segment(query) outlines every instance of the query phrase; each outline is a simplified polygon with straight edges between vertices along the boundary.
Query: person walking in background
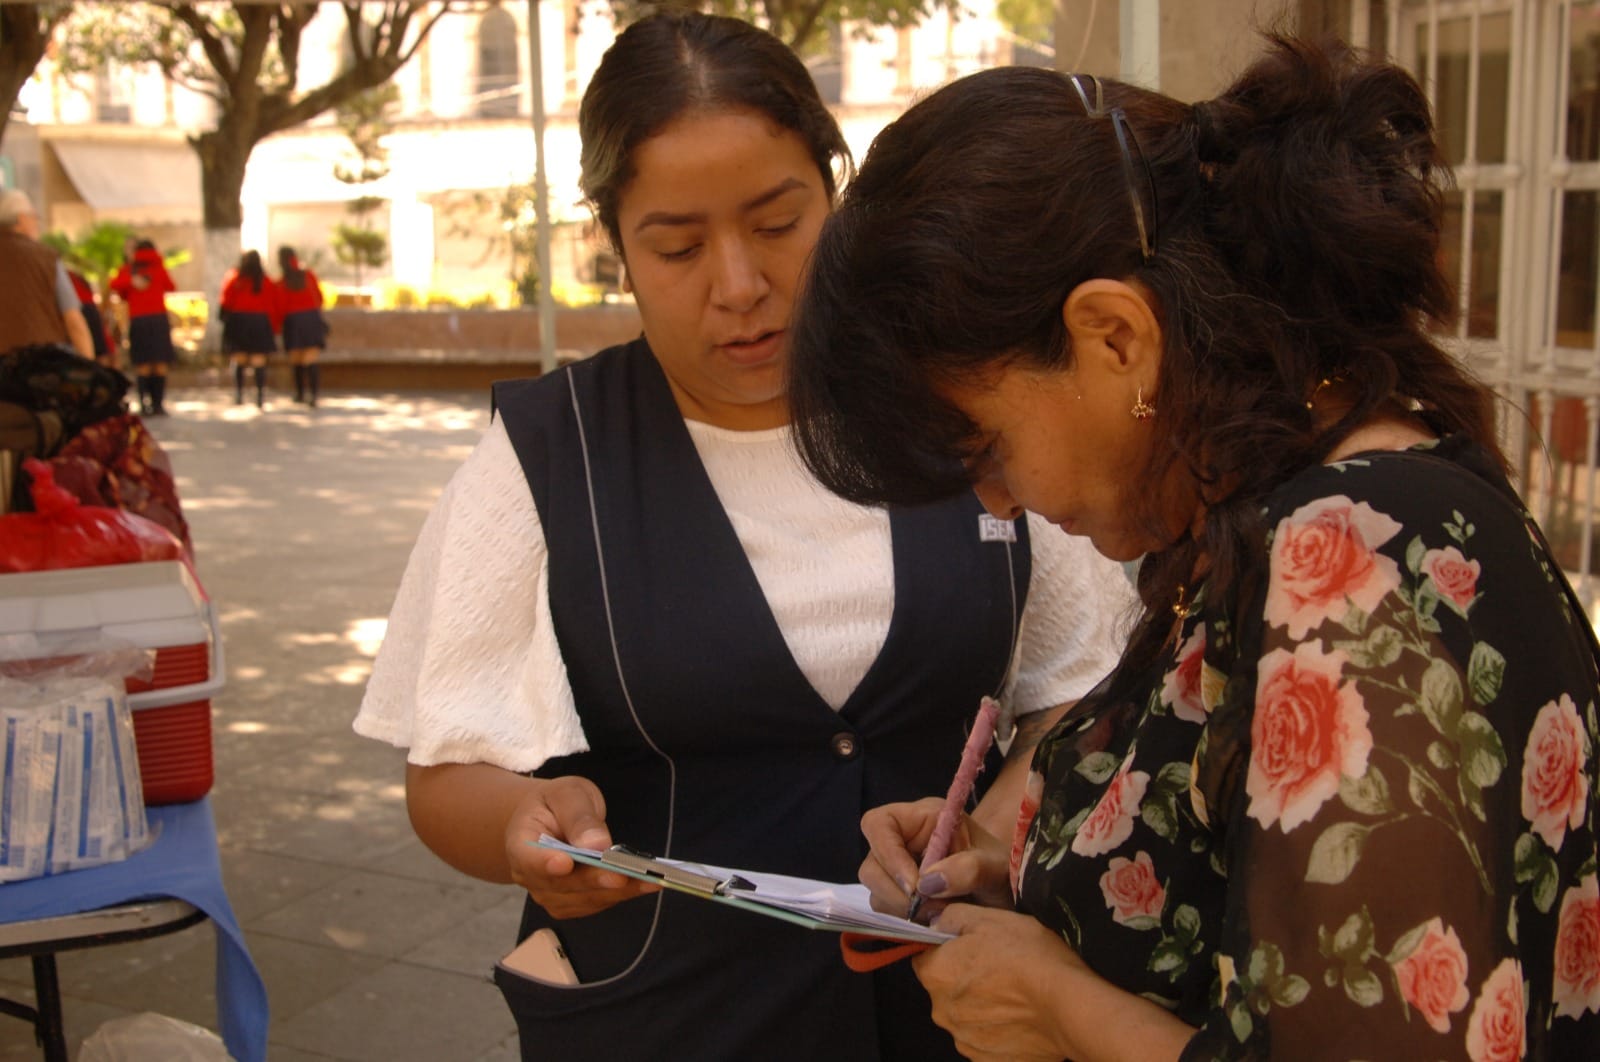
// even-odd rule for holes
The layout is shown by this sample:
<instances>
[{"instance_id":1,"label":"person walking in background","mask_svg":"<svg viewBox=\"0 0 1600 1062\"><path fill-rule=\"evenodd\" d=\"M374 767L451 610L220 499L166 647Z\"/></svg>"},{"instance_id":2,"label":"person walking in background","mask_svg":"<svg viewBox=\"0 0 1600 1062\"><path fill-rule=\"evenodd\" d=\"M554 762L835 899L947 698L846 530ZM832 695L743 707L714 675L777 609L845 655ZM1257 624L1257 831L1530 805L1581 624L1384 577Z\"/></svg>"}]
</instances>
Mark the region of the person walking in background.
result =
<instances>
[{"instance_id":1,"label":"person walking in background","mask_svg":"<svg viewBox=\"0 0 1600 1062\"><path fill-rule=\"evenodd\" d=\"M222 335L223 350L231 362L235 386L235 405L243 404L246 366L252 370L257 408L263 409L268 356L277 350L276 336L280 298L277 285L265 274L259 251L251 250L243 253L237 266L224 277L219 304L223 322Z\"/></svg>"},{"instance_id":2,"label":"person walking in background","mask_svg":"<svg viewBox=\"0 0 1600 1062\"><path fill-rule=\"evenodd\" d=\"M120 367L120 356L113 344L92 286L82 274L68 268L67 273L79 302L91 340L94 354L94 360L113 368Z\"/></svg>"},{"instance_id":3,"label":"person walking in background","mask_svg":"<svg viewBox=\"0 0 1600 1062\"><path fill-rule=\"evenodd\" d=\"M281 275L278 287L284 347L288 354L294 376L295 400L316 408L320 389L320 352L325 348L328 327L322 311L323 297L315 272L301 266L293 247L281 246L278 253Z\"/></svg>"},{"instance_id":4,"label":"person walking in background","mask_svg":"<svg viewBox=\"0 0 1600 1062\"><path fill-rule=\"evenodd\" d=\"M69 346L88 359L96 356L93 341L79 298L66 269L54 251L39 242L40 220L30 199L22 190L9 189L0 194L0 353L21 347L49 343Z\"/></svg>"},{"instance_id":5,"label":"person walking in background","mask_svg":"<svg viewBox=\"0 0 1600 1062\"><path fill-rule=\"evenodd\" d=\"M785 378L789 313L812 244L849 164L848 147L803 64L779 39L739 19L673 11L637 21L616 38L587 87L579 112L583 189L625 265L643 318L643 337L540 377L495 387L496 419L432 511L406 569L355 727L359 733L407 747L407 806L419 838L463 872L529 890L521 938L553 926L582 984L557 987L503 968L495 975L519 1024L524 1058L590 1062L615 1058L618 1046L596 1030L625 1030L630 1053L707 1062L941 1062L956 1056L905 965L865 976L846 969L835 938L622 880L531 844L542 832L600 849L615 841L664 855L835 881L848 880L866 853L857 822L866 808L950 781L982 695L999 693L1018 721L1010 755L976 810L996 828L1016 818L1028 748L1065 706L1091 687L1116 656L1133 592L1119 567L1042 522L987 522L973 497L890 513L829 498L800 467L791 446Z\"/></svg>"},{"instance_id":6,"label":"person walking in background","mask_svg":"<svg viewBox=\"0 0 1600 1062\"><path fill-rule=\"evenodd\" d=\"M997 518L1035 511L1118 561L1139 557L1143 615L1116 670L1039 744L1015 832L967 831L951 856L918 871L938 799L874 810L862 823L874 851L860 872L879 909L905 911L911 891L949 903L935 924L958 937L912 960L940 1022L973 1060L1593 1059L1600 1056L1600 922L1596 822L1600 783L1600 649L1586 612L1505 473L1492 393L1445 346L1457 307L1440 253L1448 179L1426 93L1406 70L1338 43L1277 38L1221 97L1192 105L1127 83L1015 66L975 73L929 95L884 129L817 242L792 341L791 395L799 450L822 483L854 502L886 504L977 494Z\"/></svg>"},{"instance_id":7,"label":"person walking in background","mask_svg":"<svg viewBox=\"0 0 1600 1062\"><path fill-rule=\"evenodd\" d=\"M111 291L126 303L129 317L129 359L135 370L141 412L147 415L166 416L165 399L168 370L176 358L166 306L166 295L176 288L154 243L143 238L135 243L133 253L110 282Z\"/></svg>"}]
</instances>

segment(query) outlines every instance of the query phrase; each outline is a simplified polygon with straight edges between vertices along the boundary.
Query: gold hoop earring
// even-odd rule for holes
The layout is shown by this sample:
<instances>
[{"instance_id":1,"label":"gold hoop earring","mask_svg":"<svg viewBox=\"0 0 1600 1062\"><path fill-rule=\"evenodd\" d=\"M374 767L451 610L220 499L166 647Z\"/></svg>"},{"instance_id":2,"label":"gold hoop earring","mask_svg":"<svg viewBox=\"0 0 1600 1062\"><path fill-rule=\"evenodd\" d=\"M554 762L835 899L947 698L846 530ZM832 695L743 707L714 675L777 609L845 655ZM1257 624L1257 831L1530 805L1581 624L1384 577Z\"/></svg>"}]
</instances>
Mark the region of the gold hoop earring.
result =
<instances>
[{"instance_id":1,"label":"gold hoop earring","mask_svg":"<svg viewBox=\"0 0 1600 1062\"><path fill-rule=\"evenodd\" d=\"M1142 395L1142 385L1140 385L1136 393L1136 400L1131 410L1132 416L1138 420L1147 420L1153 417L1156 411L1154 406L1144 401Z\"/></svg>"}]
</instances>

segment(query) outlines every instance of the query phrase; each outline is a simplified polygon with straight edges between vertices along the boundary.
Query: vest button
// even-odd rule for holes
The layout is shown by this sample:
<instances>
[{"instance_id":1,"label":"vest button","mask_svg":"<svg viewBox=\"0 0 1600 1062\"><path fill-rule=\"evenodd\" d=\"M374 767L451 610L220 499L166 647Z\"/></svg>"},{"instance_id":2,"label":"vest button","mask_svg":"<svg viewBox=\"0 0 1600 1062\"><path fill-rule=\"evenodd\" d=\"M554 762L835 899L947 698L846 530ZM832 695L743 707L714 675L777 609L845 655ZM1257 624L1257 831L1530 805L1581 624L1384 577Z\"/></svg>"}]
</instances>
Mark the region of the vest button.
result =
<instances>
[{"instance_id":1,"label":"vest button","mask_svg":"<svg viewBox=\"0 0 1600 1062\"><path fill-rule=\"evenodd\" d=\"M833 736L830 742L830 748L835 757L842 761L848 761L857 758L859 751L859 746L856 736L849 732L841 732Z\"/></svg>"}]
</instances>

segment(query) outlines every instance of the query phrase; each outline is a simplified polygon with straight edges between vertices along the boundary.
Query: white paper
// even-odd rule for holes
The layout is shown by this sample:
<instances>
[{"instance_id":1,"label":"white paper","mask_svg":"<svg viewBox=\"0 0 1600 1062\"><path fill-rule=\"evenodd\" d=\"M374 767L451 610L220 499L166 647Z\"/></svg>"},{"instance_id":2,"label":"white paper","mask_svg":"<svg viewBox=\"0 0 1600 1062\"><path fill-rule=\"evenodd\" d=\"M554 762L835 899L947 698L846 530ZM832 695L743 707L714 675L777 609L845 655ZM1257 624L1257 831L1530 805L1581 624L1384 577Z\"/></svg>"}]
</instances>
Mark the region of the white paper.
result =
<instances>
[{"instance_id":1,"label":"white paper","mask_svg":"<svg viewBox=\"0 0 1600 1062\"><path fill-rule=\"evenodd\" d=\"M858 883L843 884L662 858L659 863L722 880L738 877L754 888L732 890L729 894L748 901L828 923L833 928L853 928L869 934L875 930L889 930L899 937L912 937L932 944L954 939L952 935L871 908L869 888ZM601 851L573 846L544 834L539 843L543 846L596 860L603 858Z\"/></svg>"}]
</instances>

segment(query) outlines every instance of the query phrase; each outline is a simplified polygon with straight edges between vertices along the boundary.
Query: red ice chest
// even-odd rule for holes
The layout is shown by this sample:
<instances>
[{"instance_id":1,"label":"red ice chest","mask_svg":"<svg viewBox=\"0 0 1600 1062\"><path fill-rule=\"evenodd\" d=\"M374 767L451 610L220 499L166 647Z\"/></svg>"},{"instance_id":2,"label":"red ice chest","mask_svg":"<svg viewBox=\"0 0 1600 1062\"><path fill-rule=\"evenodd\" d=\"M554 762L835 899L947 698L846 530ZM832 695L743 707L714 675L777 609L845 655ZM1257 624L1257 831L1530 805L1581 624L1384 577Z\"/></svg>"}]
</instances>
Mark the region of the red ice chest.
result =
<instances>
[{"instance_id":1,"label":"red ice chest","mask_svg":"<svg viewBox=\"0 0 1600 1062\"><path fill-rule=\"evenodd\" d=\"M70 646L78 636L95 634L156 651L151 679L127 682L144 798L147 805L186 803L207 795L214 781L210 699L224 684L222 649L214 607L186 564L176 560L0 575L0 638L36 636L42 646Z\"/></svg>"}]
</instances>

